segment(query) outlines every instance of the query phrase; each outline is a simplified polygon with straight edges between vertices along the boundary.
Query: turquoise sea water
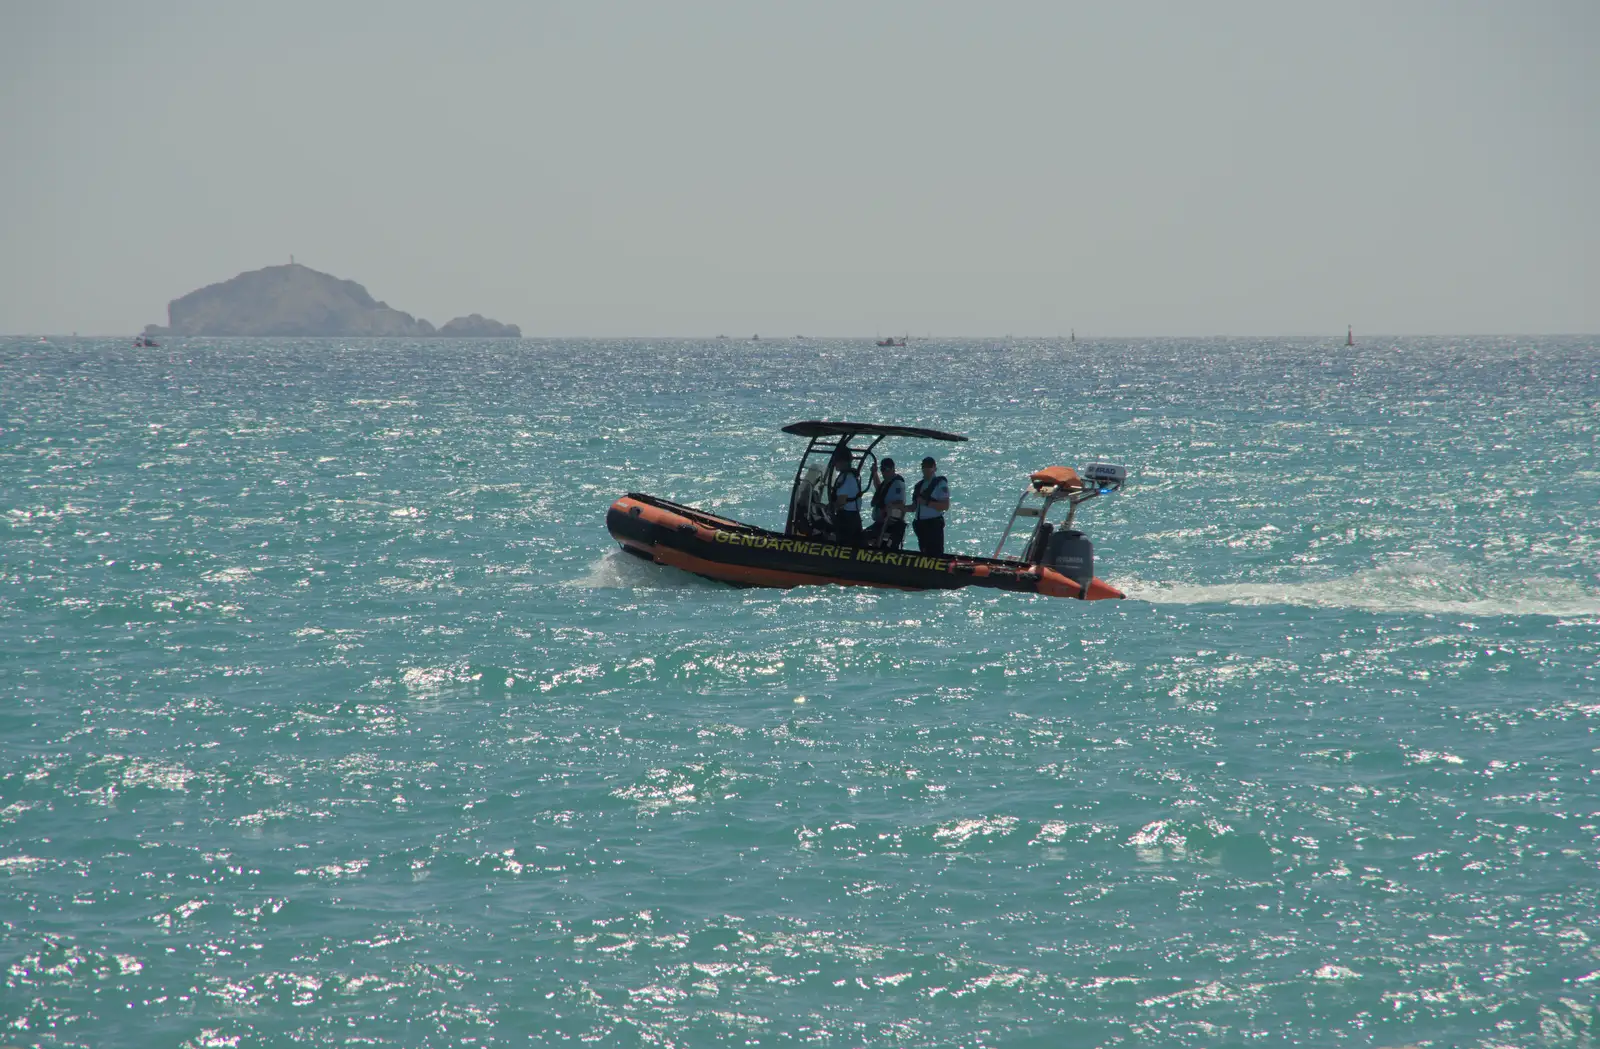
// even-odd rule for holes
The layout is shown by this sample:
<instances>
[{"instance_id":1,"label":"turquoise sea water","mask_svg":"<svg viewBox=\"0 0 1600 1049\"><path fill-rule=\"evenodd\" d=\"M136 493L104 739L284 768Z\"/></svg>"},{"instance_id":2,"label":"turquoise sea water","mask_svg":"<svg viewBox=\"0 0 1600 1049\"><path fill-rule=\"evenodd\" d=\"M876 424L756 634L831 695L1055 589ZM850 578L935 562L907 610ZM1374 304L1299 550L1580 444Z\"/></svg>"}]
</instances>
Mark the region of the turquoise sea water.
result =
<instances>
[{"instance_id":1,"label":"turquoise sea water","mask_svg":"<svg viewBox=\"0 0 1600 1049\"><path fill-rule=\"evenodd\" d=\"M56 1046L509 1045L1153 1046L1280 1045L1586 1046L1600 1042L1600 349L1592 338L1370 340L927 342L885 351L861 342L374 342L177 340L157 350L108 341L0 342L0 1044ZM800 442L777 432L789 420L830 416L934 425L972 436L959 448L889 442L903 464L933 451L953 482L952 547L988 554L1029 469L1106 458L1130 465L1129 489L1085 511L1101 575L1132 599L1089 604L984 591L736 590L621 557L602 525L608 503L639 489L777 528Z\"/></svg>"}]
</instances>

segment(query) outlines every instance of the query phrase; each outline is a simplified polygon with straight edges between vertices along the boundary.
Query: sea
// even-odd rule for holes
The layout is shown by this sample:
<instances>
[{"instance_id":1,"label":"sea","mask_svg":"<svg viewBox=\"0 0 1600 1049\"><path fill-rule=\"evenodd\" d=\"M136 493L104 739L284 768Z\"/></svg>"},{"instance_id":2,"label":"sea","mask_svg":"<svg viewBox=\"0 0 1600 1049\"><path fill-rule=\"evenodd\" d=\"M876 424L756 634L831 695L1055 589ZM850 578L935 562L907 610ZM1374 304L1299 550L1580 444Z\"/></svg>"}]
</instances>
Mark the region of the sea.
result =
<instances>
[{"instance_id":1,"label":"sea","mask_svg":"<svg viewBox=\"0 0 1600 1049\"><path fill-rule=\"evenodd\" d=\"M1182 1046L1576 1047L1600 1045L1600 349L1596 337L1364 338L1332 339L915 339L905 348L829 339L447 341L0 339L0 1045L37 1047L517 1046L1150 1047ZM738 589L623 556L603 525L613 499L640 490L779 529L802 443L779 428L806 418L880 421L956 431L964 445L891 438L880 449L909 465L932 453L951 483L950 548L988 555L1032 469L1100 460L1127 465L1128 487L1082 508L1099 575L1129 597L1090 603L984 590Z\"/></svg>"}]
</instances>

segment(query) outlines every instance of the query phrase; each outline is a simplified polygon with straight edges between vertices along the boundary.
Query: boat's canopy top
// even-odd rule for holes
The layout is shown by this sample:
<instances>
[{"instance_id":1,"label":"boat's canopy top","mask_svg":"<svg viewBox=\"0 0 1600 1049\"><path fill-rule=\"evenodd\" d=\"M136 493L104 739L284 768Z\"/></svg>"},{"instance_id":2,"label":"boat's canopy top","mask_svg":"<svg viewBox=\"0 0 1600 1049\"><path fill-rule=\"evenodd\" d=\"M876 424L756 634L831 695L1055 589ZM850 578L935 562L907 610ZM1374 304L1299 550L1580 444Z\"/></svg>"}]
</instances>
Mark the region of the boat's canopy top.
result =
<instances>
[{"instance_id":1,"label":"boat's canopy top","mask_svg":"<svg viewBox=\"0 0 1600 1049\"><path fill-rule=\"evenodd\" d=\"M813 421L796 422L783 427L783 432L813 439L817 437L867 435L882 437L910 437L952 442L966 442L966 437L932 429L918 427L842 421Z\"/></svg>"}]
</instances>

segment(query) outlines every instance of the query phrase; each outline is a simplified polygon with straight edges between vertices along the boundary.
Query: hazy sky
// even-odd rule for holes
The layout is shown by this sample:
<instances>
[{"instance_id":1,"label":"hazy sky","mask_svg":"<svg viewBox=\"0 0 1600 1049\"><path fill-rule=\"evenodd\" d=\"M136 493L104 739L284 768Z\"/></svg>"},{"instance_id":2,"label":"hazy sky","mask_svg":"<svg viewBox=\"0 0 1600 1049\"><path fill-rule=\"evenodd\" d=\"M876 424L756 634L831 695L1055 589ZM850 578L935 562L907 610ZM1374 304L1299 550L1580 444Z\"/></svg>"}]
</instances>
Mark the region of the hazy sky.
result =
<instances>
[{"instance_id":1,"label":"hazy sky","mask_svg":"<svg viewBox=\"0 0 1600 1049\"><path fill-rule=\"evenodd\" d=\"M362 283L378 298L437 323L472 310L520 324L528 335L885 333L1151 335L1370 333L1600 332L1600 2L1107 3L765 2L202 3L0 1L0 332L126 333L166 319L166 302L197 287L288 258Z\"/></svg>"}]
</instances>

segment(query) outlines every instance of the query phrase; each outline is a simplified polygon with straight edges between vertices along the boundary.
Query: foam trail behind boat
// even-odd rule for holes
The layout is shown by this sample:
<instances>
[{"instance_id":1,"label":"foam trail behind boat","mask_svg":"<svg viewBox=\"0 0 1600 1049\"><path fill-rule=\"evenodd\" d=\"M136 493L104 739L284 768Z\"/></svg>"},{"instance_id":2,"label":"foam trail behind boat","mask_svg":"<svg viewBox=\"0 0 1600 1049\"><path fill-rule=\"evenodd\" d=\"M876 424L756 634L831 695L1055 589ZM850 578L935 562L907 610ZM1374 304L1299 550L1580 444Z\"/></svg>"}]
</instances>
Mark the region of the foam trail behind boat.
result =
<instances>
[{"instance_id":1,"label":"foam trail behind boat","mask_svg":"<svg viewBox=\"0 0 1600 1049\"><path fill-rule=\"evenodd\" d=\"M1425 613L1482 617L1511 616L1600 617L1600 593L1573 580L1549 577L1482 576L1447 562L1411 562L1383 566L1340 578L1300 583L1246 583L1202 584L1130 581L1123 587L1130 599L1162 604L1296 605L1305 607L1350 608L1382 613Z\"/></svg>"}]
</instances>

